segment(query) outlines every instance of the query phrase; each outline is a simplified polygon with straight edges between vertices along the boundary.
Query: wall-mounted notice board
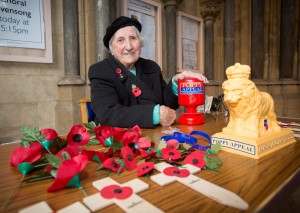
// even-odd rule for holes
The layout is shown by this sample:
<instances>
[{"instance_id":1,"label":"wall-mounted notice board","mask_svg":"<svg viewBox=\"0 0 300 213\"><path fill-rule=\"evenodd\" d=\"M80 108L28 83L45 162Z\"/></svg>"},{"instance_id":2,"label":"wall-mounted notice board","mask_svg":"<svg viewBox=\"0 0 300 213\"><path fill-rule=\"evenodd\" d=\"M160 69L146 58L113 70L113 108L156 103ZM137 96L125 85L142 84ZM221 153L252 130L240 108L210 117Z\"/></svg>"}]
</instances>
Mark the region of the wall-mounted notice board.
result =
<instances>
[{"instance_id":1,"label":"wall-mounted notice board","mask_svg":"<svg viewBox=\"0 0 300 213\"><path fill-rule=\"evenodd\" d=\"M141 35L143 36L145 41L142 50L141 57L153 60L157 63L162 67L162 27L161 20L162 22L161 15L161 4L150 0L123 0L123 15L126 16L138 19L138 20L142 25L142 31Z\"/></svg>"},{"instance_id":2,"label":"wall-mounted notice board","mask_svg":"<svg viewBox=\"0 0 300 213\"><path fill-rule=\"evenodd\" d=\"M204 73L204 38L203 19L198 17L193 16L180 11L178 11L176 19L176 23L177 55L177 69L187 69L200 70L201 73Z\"/></svg>"},{"instance_id":3,"label":"wall-mounted notice board","mask_svg":"<svg viewBox=\"0 0 300 213\"><path fill-rule=\"evenodd\" d=\"M52 54L52 42L51 19L51 7L50 0L34 0L28 1L0 1L0 8L0 61L28 62L41 63L53 63Z\"/></svg>"}]
</instances>

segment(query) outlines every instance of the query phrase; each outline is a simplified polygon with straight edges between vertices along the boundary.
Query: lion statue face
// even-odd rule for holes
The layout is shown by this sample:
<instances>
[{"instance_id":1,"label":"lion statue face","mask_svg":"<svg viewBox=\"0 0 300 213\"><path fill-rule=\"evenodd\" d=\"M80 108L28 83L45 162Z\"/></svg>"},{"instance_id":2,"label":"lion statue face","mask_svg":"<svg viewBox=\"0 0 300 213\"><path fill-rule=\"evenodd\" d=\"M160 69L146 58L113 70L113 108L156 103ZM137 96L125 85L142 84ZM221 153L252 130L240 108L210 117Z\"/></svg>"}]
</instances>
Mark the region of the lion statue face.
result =
<instances>
[{"instance_id":1,"label":"lion statue face","mask_svg":"<svg viewBox=\"0 0 300 213\"><path fill-rule=\"evenodd\" d=\"M240 85L239 85L235 82L232 80L226 80L222 85L223 90L224 94L224 100L227 104L232 105L237 104L237 103L241 98L243 96L243 92Z\"/></svg>"}]
</instances>

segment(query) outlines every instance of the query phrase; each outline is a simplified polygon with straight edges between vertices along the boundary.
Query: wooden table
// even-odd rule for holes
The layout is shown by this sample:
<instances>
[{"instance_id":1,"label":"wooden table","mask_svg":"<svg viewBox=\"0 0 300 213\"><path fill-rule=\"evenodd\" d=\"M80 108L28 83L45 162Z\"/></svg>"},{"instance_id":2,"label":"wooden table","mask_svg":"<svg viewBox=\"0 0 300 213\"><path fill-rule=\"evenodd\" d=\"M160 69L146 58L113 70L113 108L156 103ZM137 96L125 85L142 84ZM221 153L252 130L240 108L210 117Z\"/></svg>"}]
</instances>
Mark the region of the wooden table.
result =
<instances>
[{"instance_id":1,"label":"wooden table","mask_svg":"<svg viewBox=\"0 0 300 213\"><path fill-rule=\"evenodd\" d=\"M270 210L280 207L287 200L289 195L300 185L300 141L295 142L285 148L258 160L222 151L218 153L223 163L218 172L207 170L203 170L195 175L229 190L237 194L250 204L248 211L243 211L220 204L176 182L166 186L162 187L145 177L139 177L142 181L147 182L150 186L148 190L139 193L139 195L165 212L250 212L256 212L267 208ZM78 188L70 188L51 193L47 193L47 189L52 183L53 179L48 179L32 183L27 183L17 192L12 200L5 210L0 209L0 212L18 212L18 210L41 201L46 201L53 210L58 210L77 201L82 201L84 195ZM19 186L21 175L16 168L9 167L9 157L13 149L20 144L0 145L0 205L2 206L7 196L11 193ZM206 117L204 125L190 126L186 126L177 124L173 126L188 134L193 130L198 130L203 131L211 135L220 131L227 123L227 117L217 117L216 121L211 117ZM89 196L98 192L92 185L92 181L98 180L99 176L99 172L93 169L99 164L93 162L89 162L81 174L81 183ZM158 127L155 129L142 129L143 136L149 135L153 141L158 142L164 131L168 129L164 127ZM120 183L124 183L132 179L136 178L136 171L126 171L118 176L114 173L110 173L110 177ZM124 212L118 206L113 205L98 212ZM102 178L106 173L102 170Z\"/></svg>"}]
</instances>

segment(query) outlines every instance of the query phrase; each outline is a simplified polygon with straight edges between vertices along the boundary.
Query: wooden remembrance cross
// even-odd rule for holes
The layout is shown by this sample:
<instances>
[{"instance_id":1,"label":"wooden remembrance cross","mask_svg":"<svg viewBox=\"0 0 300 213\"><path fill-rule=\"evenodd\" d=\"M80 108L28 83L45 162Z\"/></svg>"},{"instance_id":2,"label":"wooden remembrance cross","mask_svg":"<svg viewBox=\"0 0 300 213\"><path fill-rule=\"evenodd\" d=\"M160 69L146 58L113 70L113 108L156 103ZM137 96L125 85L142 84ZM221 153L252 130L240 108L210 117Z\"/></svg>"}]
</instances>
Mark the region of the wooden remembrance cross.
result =
<instances>
[{"instance_id":1,"label":"wooden remembrance cross","mask_svg":"<svg viewBox=\"0 0 300 213\"><path fill-rule=\"evenodd\" d=\"M204 195L222 204L244 210L248 209L249 205L242 199L236 194L216 185L211 183L196 176L192 175L200 171L201 169L192 165L188 164L184 165L180 168L173 166L164 162L153 165L155 169L162 173L155 175L151 176L151 180L155 182L161 186L164 186L176 181L177 181Z\"/></svg>"},{"instance_id":2,"label":"wooden remembrance cross","mask_svg":"<svg viewBox=\"0 0 300 213\"><path fill-rule=\"evenodd\" d=\"M100 191L93 195L84 198L83 203L90 208L93 212L114 204L118 205L121 208L126 212L130 213L145 212L158 213L162 213L162 211L136 194L149 188L149 185L142 181L136 178L123 184L119 184L111 178L107 177L106 178L92 182L94 187ZM122 199L114 197L113 193L114 194L121 193L123 188L122 187L130 188L134 191L130 196ZM106 187L113 187L111 186L117 187L121 187L114 190L110 199L104 198L101 192Z\"/></svg>"}]
</instances>

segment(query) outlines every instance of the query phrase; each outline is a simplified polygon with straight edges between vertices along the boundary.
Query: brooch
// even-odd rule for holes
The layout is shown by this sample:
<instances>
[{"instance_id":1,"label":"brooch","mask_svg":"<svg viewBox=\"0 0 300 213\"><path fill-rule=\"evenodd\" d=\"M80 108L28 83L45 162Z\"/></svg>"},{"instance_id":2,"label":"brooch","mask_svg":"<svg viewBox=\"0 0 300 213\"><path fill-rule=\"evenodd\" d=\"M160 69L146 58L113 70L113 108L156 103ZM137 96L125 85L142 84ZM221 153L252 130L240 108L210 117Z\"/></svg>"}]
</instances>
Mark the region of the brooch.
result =
<instances>
[{"instance_id":1,"label":"brooch","mask_svg":"<svg viewBox=\"0 0 300 213\"><path fill-rule=\"evenodd\" d=\"M119 78L123 78L122 71L120 68L116 68L116 72L119 76Z\"/></svg>"},{"instance_id":2,"label":"brooch","mask_svg":"<svg viewBox=\"0 0 300 213\"><path fill-rule=\"evenodd\" d=\"M135 97L139 97L140 96L142 92L136 85L132 84L132 92Z\"/></svg>"}]
</instances>

